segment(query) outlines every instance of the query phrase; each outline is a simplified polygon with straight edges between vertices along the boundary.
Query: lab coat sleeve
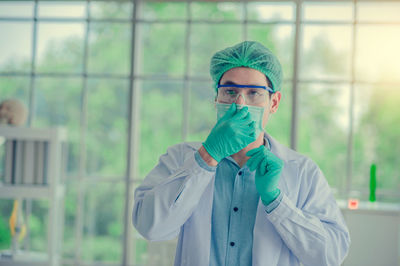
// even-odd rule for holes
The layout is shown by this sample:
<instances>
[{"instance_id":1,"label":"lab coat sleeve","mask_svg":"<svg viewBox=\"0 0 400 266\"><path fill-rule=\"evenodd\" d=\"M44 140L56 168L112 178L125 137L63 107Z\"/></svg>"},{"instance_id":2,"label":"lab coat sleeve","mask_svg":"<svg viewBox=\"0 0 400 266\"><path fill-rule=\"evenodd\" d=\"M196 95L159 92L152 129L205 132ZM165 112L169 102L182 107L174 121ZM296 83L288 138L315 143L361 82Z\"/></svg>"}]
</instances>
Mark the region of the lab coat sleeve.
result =
<instances>
[{"instance_id":1,"label":"lab coat sleeve","mask_svg":"<svg viewBox=\"0 0 400 266\"><path fill-rule=\"evenodd\" d=\"M142 236L149 240L159 241L172 239L178 235L180 228L190 216L197 205L204 191L214 175L215 171L208 170L200 166L195 159L195 154L196 150L186 144L178 144L168 149L166 154L161 156L158 163L146 177L143 182L135 191L132 218L133 225Z\"/></svg>"},{"instance_id":2,"label":"lab coat sleeve","mask_svg":"<svg viewBox=\"0 0 400 266\"><path fill-rule=\"evenodd\" d=\"M325 178L319 168L313 162L310 167L301 173L300 180L301 180L297 206L291 201L287 195L283 195L281 202L272 212L265 214L274 226L284 242L287 246L303 265L308 266L312 266L317 265L321 266L328 265L338 266L342 263L348 251L350 243L350 236L342 215L333 196L330 188Z\"/></svg>"}]
</instances>

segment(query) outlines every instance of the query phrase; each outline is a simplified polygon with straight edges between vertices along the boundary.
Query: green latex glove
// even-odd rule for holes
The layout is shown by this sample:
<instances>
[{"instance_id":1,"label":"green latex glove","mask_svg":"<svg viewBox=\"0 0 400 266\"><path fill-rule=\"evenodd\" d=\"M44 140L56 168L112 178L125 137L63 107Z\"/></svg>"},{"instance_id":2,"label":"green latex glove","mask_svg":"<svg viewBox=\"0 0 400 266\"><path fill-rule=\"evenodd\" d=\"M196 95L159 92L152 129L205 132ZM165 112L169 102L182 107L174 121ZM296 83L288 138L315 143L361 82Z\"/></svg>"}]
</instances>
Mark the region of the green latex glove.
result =
<instances>
[{"instance_id":1,"label":"green latex glove","mask_svg":"<svg viewBox=\"0 0 400 266\"><path fill-rule=\"evenodd\" d=\"M237 111L236 103L233 103L224 116L219 119L211 131L205 142L202 143L204 147L210 155L212 157L218 162L219 162L226 157L236 153L246 147L247 145L256 140L255 131L255 122L252 121L247 107L244 107Z\"/></svg>"},{"instance_id":2,"label":"green latex glove","mask_svg":"<svg viewBox=\"0 0 400 266\"><path fill-rule=\"evenodd\" d=\"M256 187L264 204L264 205L268 205L278 197L281 191L277 187L279 182L280 176L284 165L283 161L276 156L269 150L263 145L259 147L251 150L245 154L251 158L247 162L248 167L252 171L256 170L255 181Z\"/></svg>"}]
</instances>

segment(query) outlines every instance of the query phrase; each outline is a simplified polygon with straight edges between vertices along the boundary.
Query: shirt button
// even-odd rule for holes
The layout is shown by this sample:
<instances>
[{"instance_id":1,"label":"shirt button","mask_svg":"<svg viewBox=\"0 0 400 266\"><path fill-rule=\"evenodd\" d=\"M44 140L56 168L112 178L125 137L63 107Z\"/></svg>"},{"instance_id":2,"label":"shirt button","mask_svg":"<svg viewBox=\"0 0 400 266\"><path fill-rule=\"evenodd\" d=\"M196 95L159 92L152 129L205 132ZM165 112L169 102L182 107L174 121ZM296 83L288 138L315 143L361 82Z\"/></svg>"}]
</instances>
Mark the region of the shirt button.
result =
<instances>
[{"instance_id":1,"label":"shirt button","mask_svg":"<svg viewBox=\"0 0 400 266\"><path fill-rule=\"evenodd\" d=\"M230 242L230 246L234 247L233 246L236 244L234 242Z\"/></svg>"},{"instance_id":2,"label":"shirt button","mask_svg":"<svg viewBox=\"0 0 400 266\"><path fill-rule=\"evenodd\" d=\"M242 175L242 171L240 171L237 173L241 176Z\"/></svg>"},{"instance_id":3,"label":"shirt button","mask_svg":"<svg viewBox=\"0 0 400 266\"><path fill-rule=\"evenodd\" d=\"M237 209L239 208L235 207L232 209L236 212L239 210Z\"/></svg>"}]
</instances>

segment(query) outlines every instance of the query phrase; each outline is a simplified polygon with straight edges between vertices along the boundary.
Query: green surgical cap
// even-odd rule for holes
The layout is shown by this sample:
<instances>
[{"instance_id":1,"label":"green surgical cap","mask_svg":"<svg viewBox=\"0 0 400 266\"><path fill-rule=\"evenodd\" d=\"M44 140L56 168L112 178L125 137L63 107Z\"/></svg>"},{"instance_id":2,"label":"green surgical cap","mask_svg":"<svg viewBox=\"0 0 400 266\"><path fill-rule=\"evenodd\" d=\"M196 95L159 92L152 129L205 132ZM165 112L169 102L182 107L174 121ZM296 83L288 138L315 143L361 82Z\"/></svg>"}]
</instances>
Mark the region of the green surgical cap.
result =
<instances>
[{"instance_id":1,"label":"green surgical cap","mask_svg":"<svg viewBox=\"0 0 400 266\"><path fill-rule=\"evenodd\" d=\"M217 52L212 56L210 64L210 74L215 84L215 88L217 91L217 87L222 76L226 71L236 67L249 67L264 73L268 78L272 84L272 88L274 92L281 90L282 76L282 69L279 61L275 55L267 48L258 42L250 41L245 41L236 45Z\"/></svg>"}]
</instances>

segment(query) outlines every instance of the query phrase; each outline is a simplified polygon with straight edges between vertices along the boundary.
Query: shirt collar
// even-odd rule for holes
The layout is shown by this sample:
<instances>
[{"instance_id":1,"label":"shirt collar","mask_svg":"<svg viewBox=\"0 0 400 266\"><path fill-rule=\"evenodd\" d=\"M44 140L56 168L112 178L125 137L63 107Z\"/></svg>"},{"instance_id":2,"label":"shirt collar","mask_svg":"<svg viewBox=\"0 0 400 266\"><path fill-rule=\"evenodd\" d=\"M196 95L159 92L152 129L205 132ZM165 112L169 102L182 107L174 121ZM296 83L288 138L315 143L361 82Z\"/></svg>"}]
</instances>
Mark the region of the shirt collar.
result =
<instances>
[{"instance_id":1,"label":"shirt collar","mask_svg":"<svg viewBox=\"0 0 400 266\"><path fill-rule=\"evenodd\" d=\"M264 141L265 145L263 146L265 146L270 150L271 150L271 146L270 141L267 134L264 131ZM239 167L239 166L234 159L230 156L229 156L227 157L226 158L226 159L234 163L235 165ZM246 163L243 167L243 168L247 166L247 165Z\"/></svg>"},{"instance_id":2,"label":"shirt collar","mask_svg":"<svg viewBox=\"0 0 400 266\"><path fill-rule=\"evenodd\" d=\"M264 142L266 147L270 150L271 150L271 144L267 134L266 133L265 131L264 134Z\"/></svg>"}]
</instances>

